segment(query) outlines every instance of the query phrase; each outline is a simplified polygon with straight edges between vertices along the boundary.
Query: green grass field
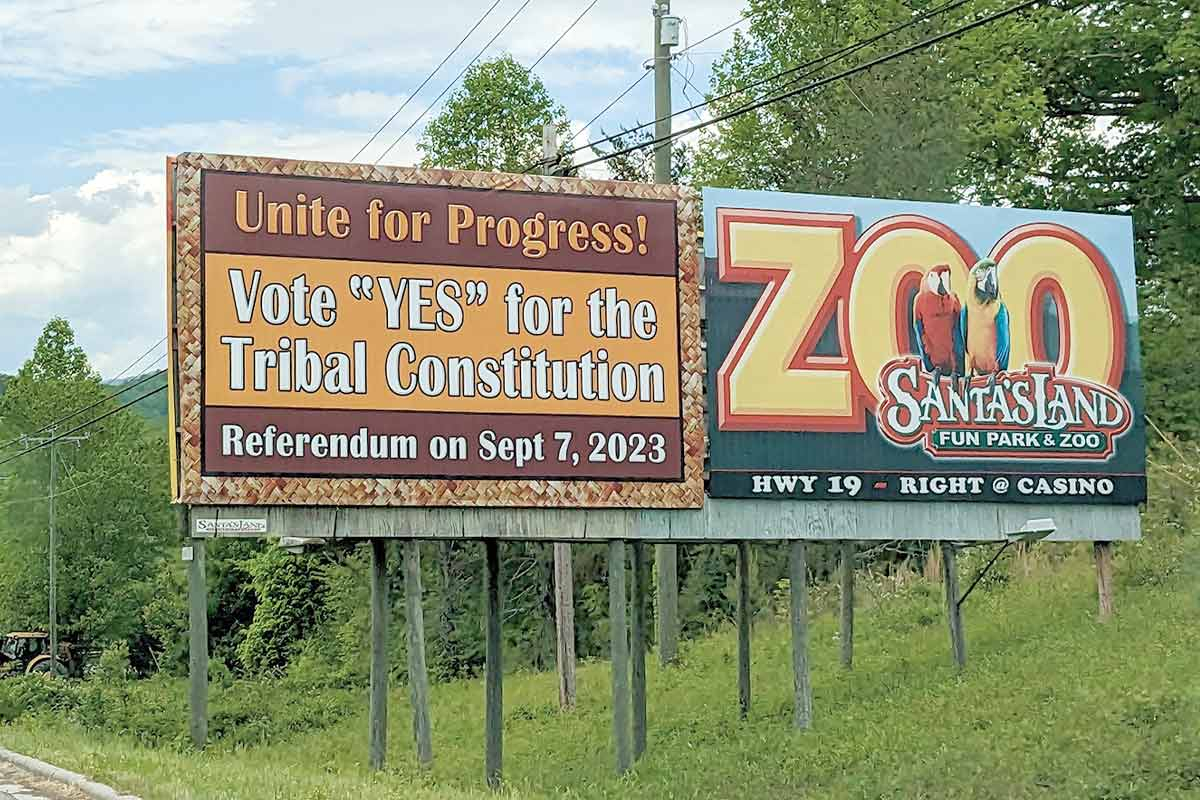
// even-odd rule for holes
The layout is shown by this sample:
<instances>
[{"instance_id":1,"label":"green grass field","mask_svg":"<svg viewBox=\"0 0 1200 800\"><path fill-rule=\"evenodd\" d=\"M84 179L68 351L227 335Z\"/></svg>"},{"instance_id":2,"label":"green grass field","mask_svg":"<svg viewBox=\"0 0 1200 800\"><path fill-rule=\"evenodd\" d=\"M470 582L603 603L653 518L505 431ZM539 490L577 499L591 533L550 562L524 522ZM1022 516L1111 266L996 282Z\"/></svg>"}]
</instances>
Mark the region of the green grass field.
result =
<instances>
[{"instance_id":1,"label":"green grass field","mask_svg":"<svg viewBox=\"0 0 1200 800\"><path fill-rule=\"evenodd\" d=\"M1095 579L1088 548L1056 546L1063 558L1034 560L1031 576L1010 565L1011 580L976 592L965 608L970 665L961 677L952 668L939 588L919 580L895 592L861 591L854 672L844 673L837 665L837 625L831 613L816 616L811 634L816 725L808 732L792 732L790 653L786 626L766 615L757 620L753 644L753 703L749 722L737 715L735 635L730 631L685 646L683 664L665 671L649 664L649 748L632 774L617 778L612 767L608 664L581 665L577 712L558 713L554 674L511 674L505 681L504 795L515 797L726 798L1074 798L1200 798L1200 542L1191 535L1124 547L1118 550L1118 617L1106 626L1095 622ZM406 688L396 687L391 698L388 770L372 776L366 769L365 690L359 704L342 689L262 689L263 715L284 714L291 706L328 704L330 718L321 728L264 734L266 741L226 736L201 755L177 743L153 747L138 743L134 732L64 721L52 714L22 715L0 729L0 745L83 772L141 797L315 800L319 798L445 798L487 796L482 787L482 682L472 681L433 687L435 766L426 774L414 767ZM179 733L185 726L184 684L155 682Z\"/></svg>"}]
</instances>

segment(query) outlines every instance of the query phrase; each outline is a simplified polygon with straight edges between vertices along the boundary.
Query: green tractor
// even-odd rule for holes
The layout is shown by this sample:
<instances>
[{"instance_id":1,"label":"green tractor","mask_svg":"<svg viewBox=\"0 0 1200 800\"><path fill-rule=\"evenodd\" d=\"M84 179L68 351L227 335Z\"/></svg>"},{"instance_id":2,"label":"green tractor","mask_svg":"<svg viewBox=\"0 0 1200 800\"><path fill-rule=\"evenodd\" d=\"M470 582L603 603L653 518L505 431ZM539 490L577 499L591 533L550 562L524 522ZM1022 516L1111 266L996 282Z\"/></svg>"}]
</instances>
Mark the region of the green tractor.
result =
<instances>
[{"instance_id":1,"label":"green tractor","mask_svg":"<svg viewBox=\"0 0 1200 800\"><path fill-rule=\"evenodd\" d=\"M40 674L49 674L53 668L55 675L66 677L79 675L79 664L72 645L60 641L58 659L52 659L50 652L50 636L44 632L12 632L0 638L0 676Z\"/></svg>"}]
</instances>

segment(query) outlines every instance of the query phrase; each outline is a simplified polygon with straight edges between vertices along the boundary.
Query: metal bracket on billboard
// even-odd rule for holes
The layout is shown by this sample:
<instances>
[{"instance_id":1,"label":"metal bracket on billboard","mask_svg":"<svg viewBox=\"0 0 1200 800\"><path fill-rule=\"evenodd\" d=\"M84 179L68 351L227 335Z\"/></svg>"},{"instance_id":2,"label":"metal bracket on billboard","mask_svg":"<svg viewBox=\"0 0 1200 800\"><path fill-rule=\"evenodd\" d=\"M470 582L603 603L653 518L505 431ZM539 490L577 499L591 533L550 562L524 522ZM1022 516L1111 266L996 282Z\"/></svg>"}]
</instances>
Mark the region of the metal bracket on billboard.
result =
<instances>
[{"instance_id":1,"label":"metal bracket on billboard","mask_svg":"<svg viewBox=\"0 0 1200 800\"><path fill-rule=\"evenodd\" d=\"M979 571L966 591L956 601L956 606L961 608L973 590L991 569L1003 553L1013 544L1019 542L1033 543L1041 540L1058 530L1052 518L1028 520L1018 531L1007 535L1005 542L1000 546L986 565Z\"/></svg>"}]
</instances>

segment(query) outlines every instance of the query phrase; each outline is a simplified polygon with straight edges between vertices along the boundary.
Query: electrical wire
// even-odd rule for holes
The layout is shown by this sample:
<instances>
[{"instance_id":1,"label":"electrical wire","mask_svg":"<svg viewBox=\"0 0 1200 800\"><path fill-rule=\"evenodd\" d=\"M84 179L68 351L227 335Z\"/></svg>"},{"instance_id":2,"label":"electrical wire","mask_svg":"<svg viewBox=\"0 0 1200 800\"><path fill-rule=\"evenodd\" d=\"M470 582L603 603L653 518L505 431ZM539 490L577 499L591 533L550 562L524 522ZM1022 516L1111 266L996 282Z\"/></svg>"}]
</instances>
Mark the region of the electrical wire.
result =
<instances>
[{"instance_id":1,"label":"electrical wire","mask_svg":"<svg viewBox=\"0 0 1200 800\"><path fill-rule=\"evenodd\" d=\"M527 74L532 72L537 66L562 40L597 3L600 0L593 0L540 56L525 70Z\"/></svg>"},{"instance_id":2,"label":"electrical wire","mask_svg":"<svg viewBox=\"0 0 1200 800\"><path fill-rule=\"evenodd\" d=\"M584 132L602 116L610 110L651 74L648 67L643 72L602 109L593 116L590 120L579 127L569 138L568 142L572 143ZM728 25L689 45L672 56L673 58L689 51L695 46L711 39L730 29L748 18L748 13ZM525 172L532 171L545 164L536 162L528 167Z\"/></svg>"},{"instance_id":3,"label":"electrical wire","mask_svg":"<svg viewBox=\"0 0 1200 800\"><path fill-rule=\"evenodd\" d=\"M684 80L684 85L680 87L685 99L691 100L687 93L687 87L690 86L703 97L704 92L694 85L685 73L680 70L672 63L669 67ZM693 114L699 122L703 120L698 111L693 110Z\"/></svg>"},{"instance_id":4,"label":"electrical wire","mask_svg":"<svg viewBox=\"0 0 1200 800\"><path fill-rule=\"evenodd\" d=\"M93 402L51 422L31 433L21 435L0 445L0 451L5 450L18 443L28 436L36 436L54 428L69 420L110 400L136 388L165 373L165 368L146 375L135 382L131 383L115 392ZM167 357L165 353L155 361L156 365Z\"/></svg>"},{"instance_id":5,"label":"electrical wire","mask_svg":"<svg viewBox=\"0 0 1200 800\"><path fill-rule=\"evenodd\" d=\"M571 135L571 141L573 141L633 90L637 86L651 74L648 70L643 73L587 122L582 125L576 132Z\"/></svg>"},{"instance_id":6,"label":"electrical wire","mask_svg":"<svg viewBox=\"0 0 1200 800\"><path fill-rule=\"evenodd\" d=\"M499 38L524 10L532 0L525 0L522 4L475 56L443 90L425 110L373 161L373 165L377 165L436 105L445 95L466 73L479 59L488 48Z\"/></svg>"},{"instance_id":7,"label":"electrical wire","mask_svg":"<svg viewBox=\"0 0 1200 800\"><path fill-rule=\"evenodd\" d=\"M42 449L63 439L75 434L96 423L166 389L166 384L143 394L134 399L103 413L89 420L62 434L56 435L43 441L1 461L0 465L6 464L24 456Z\"/></svg>"},{"instance_id":8,"label":"electrical wire","mask_svg":"<svg viewBox=\"0 0 1200 800\"><path fill-rule=\"evenodd\" d=\"M109 381L114 382L120 379L155 349L166 341L167 337L164 335L161 339L149 348L133 362L114 377Z\"/></svg>"},{"instance_id":9,"label":"electrical wire","mask_svg":"<svg viewBox=\"0 0 1200 800\"><path fill-rule=\"evenodd\" d=\"M425 78L416 89L410 92L398 109L388 118L350 160L352 164L395 119L420 92L486 19L503 0L496 0L492 4L442 60Z\"/></svg>"},{"instance_id":10,"label":"electrical wire","mask_svg":"<svg viewBox=\"0 0 1200 800\"><path fill-rule=\"evenodd\" d=\"M999 19L1032 7L1044 0L1026 0L1015 5L941 34L932 37L830 76L812 82L790 91L764 98L715 117L706 122L696 124L664 136L651 139L633 146L614 151L573 166L577 169L672 140L735 117L757 110L773 103L792 98L823 87L836 81L868 70L887 62L910 54L963 34ZM582 146L579 150L609 141L615 137L609 137ZM616 136L621 136L648 126L640 125Z\"/></svg>"},{"instance_id":11,"label":"electrical wire","mask_svg":"<svg viewBox=\"0 0 1200 800\"><path fill-rule=\"evenodd\" d=\"M882 32L818 56L795 66L777 72L691 106L675 111L661 118L655 119L600 140L590 142L575 149L564 152L560 157L567 158L582 150L592 148L596 145L607 143L636 131L730 98L775 81L786 75L794 75L804 70L808 70L782 85L792 85L812 75L835 62L885 38L892 36L905 29L956 9L974 0L949 0L949 1ZM523 171L535 171L542 162L536 162Z\"/></svg>"},{"instance_id":12,"label":"electrical wire","mask_svg":"<svg viewBox=\"0 0 1200 800\"><path fill-rule=\"evenodd\" d=\"M27 498L21 498L10 500L0 504L0 508L29 503L48 501L52 499L58 499L71 494L81 489L98 482L110 478L116 471L103 474L88 480L81 484L75 484L72 479L72 486L66 490L57 492L51 495Z\"/></svg>"},{"instance_id":13,"label":"electrical wire","mask_svg":"<svg viewBox=\"0 0 1200 800\"><path fill-rule=\"evenodd\" d=\"M671 55L673 59L683 55L699 45L716 37L749 19L750 12L747 12L733 22L695 42L689 42L687 46Z\"/></svg>"}]
</instances>

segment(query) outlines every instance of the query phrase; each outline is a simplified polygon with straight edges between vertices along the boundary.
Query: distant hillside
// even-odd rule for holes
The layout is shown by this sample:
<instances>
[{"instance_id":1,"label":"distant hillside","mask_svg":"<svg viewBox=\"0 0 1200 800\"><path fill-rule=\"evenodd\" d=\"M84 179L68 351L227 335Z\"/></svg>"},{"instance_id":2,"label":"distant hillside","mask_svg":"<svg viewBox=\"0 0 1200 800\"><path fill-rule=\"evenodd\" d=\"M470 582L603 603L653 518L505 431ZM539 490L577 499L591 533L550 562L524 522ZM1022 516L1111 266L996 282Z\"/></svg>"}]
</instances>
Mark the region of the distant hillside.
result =
<instances>
[{"instance_id":1,"label":"distant hillside","mask_svg":"<svg viewBox=\"0 0 1200 800\"><path fill-rule=\"evenodd\" d=\"M131 408L154 424L165 425L167 416L167 398L165 392L160 392L135 403ZM148 392L165 385L166 373L162 372L158 377L147 381L136 388L130 389L119 397L122 402L127 402ZM104 382L105 386L115 393L128 386L147 378L151 373ZM12 379L12 375L0 373L0 396L4 393L8 382Z\"/></svg>"},{"instance_id":2,"label":"distant hillside","mask_svg":"<svg viewBox=\"0 0 1200 800\"><path fill-rule=\"evenodd\" d=\"M131 408L153 423L165 425L167 417L167 396L165 390L145 398L134 404ZM122 403L128 402L166 384L166 374L164 370L159 376L125 392L120 398ZM116 392L132 384L137 383L147 378L152 372L141 375L125 378L115 381L105 382L105 386Z\"/></svg>"}]
</instances>

